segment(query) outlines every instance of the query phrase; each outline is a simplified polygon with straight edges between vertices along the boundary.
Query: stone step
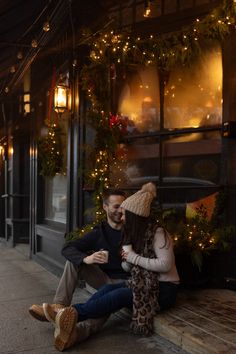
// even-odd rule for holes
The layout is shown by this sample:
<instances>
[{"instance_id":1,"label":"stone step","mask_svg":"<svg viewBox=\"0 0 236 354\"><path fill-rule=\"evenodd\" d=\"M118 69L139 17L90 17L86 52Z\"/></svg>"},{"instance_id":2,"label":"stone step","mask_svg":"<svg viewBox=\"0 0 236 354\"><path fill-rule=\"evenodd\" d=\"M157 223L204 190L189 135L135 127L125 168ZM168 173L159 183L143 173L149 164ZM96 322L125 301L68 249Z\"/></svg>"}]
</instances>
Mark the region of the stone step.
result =
<instances>
[{"instance_id":1,"label":"stone step","mask_svg":"<svg viewBox=\"0 0 236 354\"><path fill-rule=\"evenodd\" d=\"M156 334L166 339L185 351L190 354L236 354L236 291L221 289L203 289L201 290L181 290L178 295L176 306L168 311L158 314L154 320L154 330ZM131 312L125 309L123 309L116 314L126 319L130 319ZM96 291L87 285L86 287L90 294Z\"/></svg>"},{"instance_id":2,"label":"stone step","mask_svg":"<svg viewBox=\"0 0 236 354\"><path fill-rule=\"evenodd\" d=\"M155 333L161 336L175 344L184 350L191 354L224 354L228 353L232 354L236 353L236 292L234 291L219 289L206 289L202 290L190 290L180 291L176 306L169 310L156 316L154 322Z\"/></svg>"}]
</instances>

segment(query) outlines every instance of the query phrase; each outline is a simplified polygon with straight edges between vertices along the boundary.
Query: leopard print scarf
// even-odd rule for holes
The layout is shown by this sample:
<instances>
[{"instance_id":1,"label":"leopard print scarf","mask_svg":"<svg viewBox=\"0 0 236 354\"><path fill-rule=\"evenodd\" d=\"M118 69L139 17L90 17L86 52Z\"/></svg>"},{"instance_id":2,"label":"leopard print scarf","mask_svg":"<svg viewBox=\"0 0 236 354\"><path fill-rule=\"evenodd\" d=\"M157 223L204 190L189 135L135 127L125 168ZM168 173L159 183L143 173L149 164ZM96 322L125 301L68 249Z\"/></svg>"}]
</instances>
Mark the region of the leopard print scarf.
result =
<instances>
[{"instance_id":1,"label":"leopard print scarf","mask_svg":"<svg viewBox=\"0 0 236 354\"><path fill-rule=\"evenodd\" d=\"M132 321L130 327L134 333L139 334L148 335L152 333L153 329L153 319L155 315L159 310L158 298L159 296L159 288L158 273L147 270L138 266L133 266L131 272L131 277L128 283L128 287L132 289L133 295L133 308ZM150 226L147 230L145 235L144 250L140 254L141 256L149 258L157 258L153 249L153 240L157 227Z\"/></svg>"}]
</instances>

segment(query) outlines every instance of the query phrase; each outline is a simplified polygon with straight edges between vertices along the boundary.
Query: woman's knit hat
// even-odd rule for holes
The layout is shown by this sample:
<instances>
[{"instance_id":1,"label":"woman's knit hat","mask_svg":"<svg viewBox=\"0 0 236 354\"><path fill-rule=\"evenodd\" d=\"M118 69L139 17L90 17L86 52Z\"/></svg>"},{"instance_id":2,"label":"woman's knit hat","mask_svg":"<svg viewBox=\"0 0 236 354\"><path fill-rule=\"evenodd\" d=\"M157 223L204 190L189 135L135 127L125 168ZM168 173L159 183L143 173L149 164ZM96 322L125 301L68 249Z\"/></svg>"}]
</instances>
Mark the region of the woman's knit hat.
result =
<instances>
[{"instance_id":1,"label":"woman's knit hat","mask_svg":"<svg viewBox=\"0 0 236 354\"><path fill-rule=\"evenodd\" d=\"M134 194L127 198L122 202L121 207L128 211L140 216L147 217L150 215L150 209L151 203L154 197L156 197L156 186L152 183L150 182L142 186L141 190L140 190Z\"/></svg>"}]
</instances>

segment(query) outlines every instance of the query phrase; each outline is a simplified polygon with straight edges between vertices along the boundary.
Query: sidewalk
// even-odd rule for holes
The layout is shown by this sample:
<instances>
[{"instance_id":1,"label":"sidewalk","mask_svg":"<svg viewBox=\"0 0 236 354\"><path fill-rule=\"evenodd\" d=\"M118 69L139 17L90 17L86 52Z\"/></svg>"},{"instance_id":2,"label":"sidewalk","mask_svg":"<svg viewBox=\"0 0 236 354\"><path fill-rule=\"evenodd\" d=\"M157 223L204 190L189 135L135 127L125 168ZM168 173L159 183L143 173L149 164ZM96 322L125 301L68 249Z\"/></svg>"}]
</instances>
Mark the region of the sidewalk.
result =
<instances>
[{"instance_id":1,"label":"sidewalk","mask_svg":"<svg viewBox=\"0 0 236 354\"><path fill-rule=\"evenodd\" d=\"M34 303L51 302L58 283L58 278L33 261L29 259L27 255L23 253L21 247L11 248L6 247L4 243L0 241L0 340L0 354L52 354L59 353L54 349L53 342L53 328L50 323L40 322L32 318L28 312L28 308ZM152 337L144 338L132 335L129 330L129 323L123 317L112 315L102 331L87 341L66 351L66 353L101 354L135 354L139 353L144 354L185 354L187 353L168 341L156 335ZM78 289L75 294L74 299L75 303L79 298L82 302L87 298L88 294L85 290Z\"/></svg>"}]
</instances>

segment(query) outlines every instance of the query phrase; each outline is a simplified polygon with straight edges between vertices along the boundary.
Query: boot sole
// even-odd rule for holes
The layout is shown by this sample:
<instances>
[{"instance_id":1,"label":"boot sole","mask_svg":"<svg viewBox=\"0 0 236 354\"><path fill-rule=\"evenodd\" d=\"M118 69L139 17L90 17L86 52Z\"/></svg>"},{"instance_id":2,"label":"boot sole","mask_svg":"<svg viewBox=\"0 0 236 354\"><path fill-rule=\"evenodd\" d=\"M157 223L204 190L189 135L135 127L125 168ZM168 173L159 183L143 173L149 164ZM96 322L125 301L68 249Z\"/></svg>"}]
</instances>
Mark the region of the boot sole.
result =
<instances>
[{"instance_id":1,"label":"boot sole","mask_svg":"<svg viewBox=\"0 0 236 354\"><path fill-rule=\"evenodd\" d=\"M63 311L61 315L56 317L55 324L55 332L54 334L55 338L54 345L55 347L58 351L62 351L67 348L67 347L69 343L72 332L77 322L77 315L76 311L72 308L67 308L67 309Z\"/></svg>"},{"instance_id":2,"label":"boot sole","mask_svg":"<svg viewBox=\"0 0 236 354\"><path fill-rule=\"evenodd\" d=\"M42 322L48 322L47 318L43 315L39 314L39 313L34 311L33 309L29 309L29 312L31 316L38 320Z\"/></svg>"}]
</instances>

